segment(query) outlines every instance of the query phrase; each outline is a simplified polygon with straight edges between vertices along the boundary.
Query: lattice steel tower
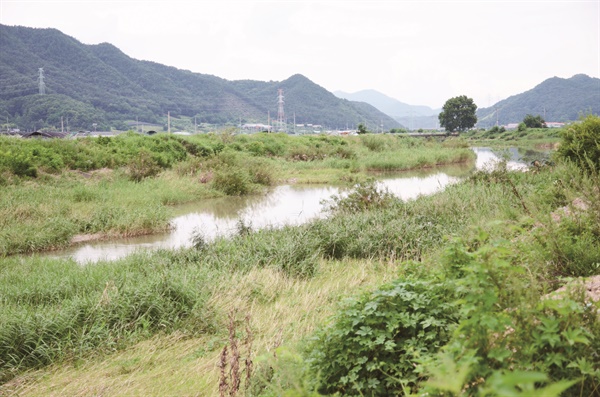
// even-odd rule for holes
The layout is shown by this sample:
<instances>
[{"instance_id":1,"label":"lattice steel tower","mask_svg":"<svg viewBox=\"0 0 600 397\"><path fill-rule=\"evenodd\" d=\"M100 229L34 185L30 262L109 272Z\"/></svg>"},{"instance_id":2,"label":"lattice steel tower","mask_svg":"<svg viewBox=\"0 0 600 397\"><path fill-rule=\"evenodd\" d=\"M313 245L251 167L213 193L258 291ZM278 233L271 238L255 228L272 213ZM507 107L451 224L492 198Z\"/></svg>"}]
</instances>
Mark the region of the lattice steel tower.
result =
<instances>
[{"instance_id":1,"label":"lattice steel tower","mask_svg":"<svg viewBox=\"0 0 600 397\"><path fill-rule=\"evenodd\" d=\"M39 94L44 96L45 92L44 73L44 72L43 68L40 68L38 69L39 73L38 81L39 83Z\"/></svg>"},{"instance_id":2,"label":"lattice steel tower","mask_svg":"<svg viewBox=\"0 0 600 397\"><path fill-rule=\"evenodd\" d=\"M278 127L279 131L285 131L286 129L285 117L284 110L284 100L283 89L279 89L278 92Z\"/></svg>"}]
</instances>

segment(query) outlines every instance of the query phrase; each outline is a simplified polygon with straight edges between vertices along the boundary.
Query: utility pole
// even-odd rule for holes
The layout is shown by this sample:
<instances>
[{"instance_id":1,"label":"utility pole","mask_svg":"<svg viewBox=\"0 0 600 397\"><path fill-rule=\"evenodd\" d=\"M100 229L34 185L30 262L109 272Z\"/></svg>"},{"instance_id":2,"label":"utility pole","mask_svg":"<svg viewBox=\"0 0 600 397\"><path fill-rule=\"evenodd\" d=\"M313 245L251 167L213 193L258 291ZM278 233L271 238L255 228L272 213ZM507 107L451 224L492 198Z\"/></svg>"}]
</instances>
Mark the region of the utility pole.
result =
<instances>
[{"instance_id":1,"label":"utility pole","mask_svg":"<svg viewBox=\"0 0 600 397\"><path fill-rule=\"evenodd\" d=\"M43 68L39 68L38 70L39 74L38 78L39 88L39 94L41 95L45 95L45 91L44 74L44 70Z\"/></svg>"},{"instance_id":2,"label":"utility pole","mask_svg":"<svg viewBox=\"0 0 600 397\"><path fill-rule=\"evenodd\" d=\"M63 116L61 116L61 133L64 133L64 129Z\"/></svg>"},{"instance_id":3,"label":"utility pole","mask_svg":"<svg viewBox=\"0 0 600 397\"><path fill-rule=\"evenodd\" d=\"M195 130L195 134L197 134L197 119L195 115L194 120Z\"/></svg>"},{"instance_id":4,"label":"utility pole","mask_svg":"<svg viewBox=\"0 0 600 397\"><path fill-rule=\"evenodd\" d=\"M168 131L169 135L171 133L170 120L170 113L168 110Z\"/></svg>"}]
</instances>

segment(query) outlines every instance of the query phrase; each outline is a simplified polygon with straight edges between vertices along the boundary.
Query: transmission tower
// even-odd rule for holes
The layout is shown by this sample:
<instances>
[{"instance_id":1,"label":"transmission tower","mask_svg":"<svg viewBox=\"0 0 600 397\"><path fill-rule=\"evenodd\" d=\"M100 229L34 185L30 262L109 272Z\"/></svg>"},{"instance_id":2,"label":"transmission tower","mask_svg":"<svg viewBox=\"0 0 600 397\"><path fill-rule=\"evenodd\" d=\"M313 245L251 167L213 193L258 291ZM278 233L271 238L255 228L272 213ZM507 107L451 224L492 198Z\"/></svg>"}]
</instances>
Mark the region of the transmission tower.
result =
<instances>
[{"instance_id":1,"label":"transmission tower","mask_svg":"<svg viewBox=\"0 0 600 397\"><path fill-rule=\"evenodd\" d=\"M39 94L41 95L45 95L45 89L44 76L44 72L43 68L40 68L38 69L39 73L38 81L39 83Z\"/></svg>"},{"instance_id":2,"label":"transmission tower","mask_svg":"<svg viewBox=\"0 0 600 397\"><path fill-rule=\"evenodd\" d=\"M286 130L285 126L284 104L284 100L283 89L279 89L278 92L278 125L279 131L284 131Z\"/></svg>"}]
</instances>

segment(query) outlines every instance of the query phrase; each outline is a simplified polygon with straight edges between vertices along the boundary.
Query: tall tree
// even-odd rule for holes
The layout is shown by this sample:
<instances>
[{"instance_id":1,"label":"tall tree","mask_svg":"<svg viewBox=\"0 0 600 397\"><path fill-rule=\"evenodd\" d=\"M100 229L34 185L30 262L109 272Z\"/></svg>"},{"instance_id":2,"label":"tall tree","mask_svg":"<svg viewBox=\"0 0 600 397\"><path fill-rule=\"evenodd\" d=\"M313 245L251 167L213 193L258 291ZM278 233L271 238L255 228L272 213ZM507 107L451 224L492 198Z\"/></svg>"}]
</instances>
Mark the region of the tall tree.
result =
<instances>
[{"instance_id":1,"label":"tall tree","mask_svg":"<svg viewBox=\"0 0 600 397\"><path fill-rule=\"evenodd\" d=\"M460 131L464 131L474 126L477 122L477 118L476 114L477 106L472 99L463 95L452 98L446 101L441 112L438 117L441 125L447 131L451 132Z\"/></svg>"}]
</instances>

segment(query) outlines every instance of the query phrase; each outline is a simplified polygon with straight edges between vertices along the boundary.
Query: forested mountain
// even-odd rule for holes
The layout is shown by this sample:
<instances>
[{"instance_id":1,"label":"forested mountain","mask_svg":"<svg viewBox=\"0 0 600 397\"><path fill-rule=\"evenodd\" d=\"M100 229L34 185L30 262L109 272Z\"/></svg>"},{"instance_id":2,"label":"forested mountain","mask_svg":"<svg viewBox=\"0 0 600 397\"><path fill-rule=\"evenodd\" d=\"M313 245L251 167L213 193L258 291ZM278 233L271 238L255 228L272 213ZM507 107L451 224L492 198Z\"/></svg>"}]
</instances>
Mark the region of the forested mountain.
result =
<instances>
[{"instance_id":1,"label":"forested mountain","mask_svg":"<svg viewBox=\"0 0 600 397\"><path fill-rule=\"evenodd\" d=\"M532 89L520 94L509 97L488 108L480 108L477 112L479 127L487 128L495 125L497 120L500 125L521 122L527 114L542 116L545 121L563 122L577 120L581 114L591 113L600 114L600 79L579 74L567 79L555 77L546 80ZM359 101L363 101L370 104L410 129L433 129L439 127L438 115L441 110L422 106L415 106L406 104L384 95L374 90L366 90L350 94L339 91L334 92L339 97ZM499 113L496 121L496 109Z\"/></svg>"},{"instance_id":2,"label":"forested mountain","mask_svg":"<svg viewBox=\"0 0 600 397\"><path fill-rule=\"evenodd\" d=\"M371 106L340 99L301 75L295 75L282 82L230 81L215 76L190 72L152 62L132 59L111 44L85 45L55 29L41 29L0 25L0 123L8 118L9 123L23 129L38 129L44 127L61 127L61 118L69 120L71 129L90 129L95 122L99 129L126 128L125 120L138 120L148 123L164 124L167 112L174 116L196 117L199 123L217 124L247 122L267 123L267 114L277 118L277 90L282 87L285 97L285 109L288 122L292 124L294 113L296 122L318 124L331 128L354 126L361 122L374 129L383 124L386 129L400 126L398 122ZM38 68L44 69L45 96L39 94Z\"/></svg>"},{"instance_id":3,"label":"forested mountain","mask_svg":"<svg viewBox=\"0 0 600 397\"><path fill-rule=\"evenodd\" d=\"M521 122L527 114L540 115L548 122L563 122L577 120L581 114L600 114L600 79L587 76L583 74L579 74L567 79L555 77L547 79L532 89L517 95L512 96L499 102L492 107L479 109L477 113L478 117L478 126L486 128L496 124L496 117L498 117L498 123L502 125Z\"/></svg>"}]
</instances>

